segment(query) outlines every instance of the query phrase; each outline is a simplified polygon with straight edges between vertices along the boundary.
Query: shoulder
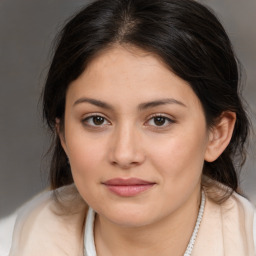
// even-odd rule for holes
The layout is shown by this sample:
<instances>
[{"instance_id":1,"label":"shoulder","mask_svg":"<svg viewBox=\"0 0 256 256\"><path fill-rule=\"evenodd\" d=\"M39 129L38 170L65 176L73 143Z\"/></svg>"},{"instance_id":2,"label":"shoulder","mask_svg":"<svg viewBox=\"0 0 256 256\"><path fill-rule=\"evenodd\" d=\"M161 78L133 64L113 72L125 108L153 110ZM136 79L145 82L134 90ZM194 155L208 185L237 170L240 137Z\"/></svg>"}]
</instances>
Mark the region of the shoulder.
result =
<instances>
[{"instance_id":1,"label":"shoulder","mask_svg":"<svg viewBox=\"0 0 256 256\"><path fill-rule=\"evenodd\" d=\"M256 209L254 205L244 197L234 192L230 199L227 201L227 205L228 205L228 201L233 201L232 204L236 206L238 212L240 217L240 220L243 219L244 227L244 228L250 235L251 236L246 239L250 240L250 237L252 237L252 242L254 245L254 249L256 254ZM241 226L241 221L240 224Z\"/></svg>"},{"instance_id":2,"label":"shoulder","mask_svg":"<svg viewBox=\"0 0 256 256\"><path fill-rule=\"evenodd\" d=\"M226 227L226 230L231 230L235 231L231 234L234 238L236 229L236 233L240 233L240 241L244 240L244 246L248 247L250 251L256 252L256 210L254 205L246 198L235 192L233 192L231 196L223 203L220 206L222 218L223 227Z\"/></svg>"},{"instance_id":3,"label":"shoulder","mask_svg":"<svg viewBox=\"0 0 256 256\"><path fill-rule=\"evenodd\" d=\"M17 212L14 213L0 220L0 256L7 256L10 250L12 238L12 234L13 232L14 226L17 216Z\"/></svg>"},{"instance_id":4,"label":"shoulder","mask_svg":"<svg viewBox=\"0 0 256 256\"><path fill-rule=\"evenodd\" d=\"M245 198L240 195L239 195L236 193L234 193L233 197L237 198L236 199L240 204L243 210L243 213L245 218L247 222L246 221L247 227L248 229L252 229L253 239L255 251L256 254L256 209L254 205ZM249 219L252 219L252 225L249 221Z\"/></svg>"},{"instance_id":5,"label":"shoulder","mask_svg":"<svg viewBox=\"0 0 256 256\"><path fill-rule=\"evenodd\" d=\"M15 222L16 226L20 224L28 212L35 208L39 205L50 196L50 192L46 191L44 191L22 206L20 208L10 215L0 220L0 256L3 256L8 255L10 250L13 238L14 232Z\"/></svg>"},{"instance_id":6,"label":"shoulder","mask_svg":"<svg viewBox=\"0 0 256 256\"><path fill-rule=\"evenodd\" d=\"M86 212L86 206L73 185L61 188L55 191L47 191L37 196L25 205L19 210L13 234L10 255L14 256L15 255L45 255L54 253L54 255L69 255L70 251L76 252L80 250L81 245L80 241ZM40 245L40 250L38 250L38 245ZM55 199L57 195L58 200Z\"/></svg>"},{"instance_id":7,"label":"shoulder","mask_svg":"<svg viewBox=\"0 0 256 256\"><path fill-rule=\"evenodd\" d=\"M207 201L209 201L210 205L214 206L215 204L215 208L217 208L221 209L222 213L225 214L230 214L231 212L235 212L239 215L236 217L250 217L252 220L255 213L255 206L245 197L233 191L228 187L216 181L210 180L206 182L209 184L203 188L206 194Z\"/></svg>"},{"instance_id":8,"label":"shoulder","mask_svg":"<svg viewBox=\"0 0 256 256\"><path fill-rule=\"evenodd\" d=\"M254 242L255 238L255 231L253 227L255 219L255 207L245 198L234 192L226 201L217 203L217 202L213 200L215 194L217 199L218 197L227 191L226 187L216 186L215 188L211 188L211 193L209 197L209 191L206 191L206 201L204 214L198 234L197 242L194 249L194 255L207 255L211 256L218 255L255 255L255 246Z\"/></svg>"}]
</instances>

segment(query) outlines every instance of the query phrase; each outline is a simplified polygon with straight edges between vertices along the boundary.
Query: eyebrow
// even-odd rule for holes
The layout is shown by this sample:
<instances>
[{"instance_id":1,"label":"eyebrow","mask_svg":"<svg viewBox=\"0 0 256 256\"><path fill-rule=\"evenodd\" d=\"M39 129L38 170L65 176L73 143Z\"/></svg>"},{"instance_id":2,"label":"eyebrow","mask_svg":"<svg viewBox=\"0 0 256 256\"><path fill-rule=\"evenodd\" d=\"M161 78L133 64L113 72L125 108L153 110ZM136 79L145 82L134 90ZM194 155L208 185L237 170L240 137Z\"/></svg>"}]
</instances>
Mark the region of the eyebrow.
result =
<instances>
[{"instance_id":1,"label":"eyebrow","mask_svg":"<svg viewBox=\"0 0 256 256\"><path fill-rule=\"evenodd\" d=\"M99 100L88 98L83 98L85 97L81 98L75 101L73 105L73 106L83 103L89 103L93 105L98 106L98 107L110 110L113 110L113 107L109 104Z\"/></svg>"},{"instance_id":2,"label":"eyebrow","mask_svg":"<svg viewBox=\"0 0 256 256\"><path fill-rule=\"evenodd\" d=\"M177 100L172 98L165 98L167 99L162 99L149 102L143 103L142 103L138 106L139 110L144 110L150 108L156 107L161 105L172 104L177 104L184 107L188 107L185 104L180 101Z\"/></svg>"},{"instance_id":3,"label":"eyebrow","mask_svg":"<svg viewBox=\"0 0 256 256\"><path fill-rule=\"evenodd\" d=\"M172 98L167 98L165 99L155 100L153 101L142 103L138 105L138 108L140 111L156 107L161 105L172 104L177 104L184 107L188 107L185 104L180 101L177 100ZM89 103L98 107L110 110L112 110L115 108L109 104L102 101L90 98L88 98L84 97L79 99L74 102L73 106L83 103Z\"/></svg>"}]
</instances>

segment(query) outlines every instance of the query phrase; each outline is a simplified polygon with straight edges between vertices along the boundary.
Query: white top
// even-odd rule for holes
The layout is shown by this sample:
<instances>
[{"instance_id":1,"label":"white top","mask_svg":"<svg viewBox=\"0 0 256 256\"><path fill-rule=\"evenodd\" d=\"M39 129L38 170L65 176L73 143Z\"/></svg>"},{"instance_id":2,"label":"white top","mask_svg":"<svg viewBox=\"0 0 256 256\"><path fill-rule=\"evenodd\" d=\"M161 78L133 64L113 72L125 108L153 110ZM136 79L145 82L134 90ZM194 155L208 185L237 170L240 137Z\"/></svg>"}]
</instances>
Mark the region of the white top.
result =
<instances>
[{"instance_id":1,"label":"white top","mask_svg":"<svg viewBox=\"0 0 256 256\"><path fill-rule=\"evenodd\" d=\"M0 220L0 256L7 256L9 253L11 247L13 228L14 230L14 226L17 216L17 212L15 212L15 213L7 217Z\"/></svg>"},{"instance_id":2,"label":"white top","mask_svg":"<svg viewBox=\"0 0 256 256\"><path fill-rule=\"evenodd\" d=\"M84 255L87 256L97 256L96 254L96 250L94 240L94 225L95 213L92 208L89 208L86 221L84 237Z\"/></svg>"},{"instance_id":3,"label":"white top","mask_svg":"<svg viewBox=\"0 0 256 256\"><path fill-rule=\"evenodd\" d=\"M26 205L13 214L7 217L0 220L0 256L8 256L10 250L13 230L15 222L19 212L30 210L30 206L29 208L27 204ZM96 256L96 251L95 247L93 229L94 231L94 223L95 213L90 207L86 218L86 223L84 233L85 240L84 241L84 248L86 248L84 252L86 256ZM255 250L256 252L256 214L254 211L253 230L253 235ZM34 204L36 200L40 205L40 201L42 201L44 197L48 192L44 192L42 196L38 197L33 200Z\"/></svg>"},{"instance_id":4,"label":"white top","mask_svg":"<svg viewBox=\"0 0 256 256\"><path fill-rule=\"evenodd\" d=\"M89 208L86 221L84 237L84 255L87 256L97 256L96 251L94 240L94 225L95 213L92 208ZM256 213L255 211L254 218L254 222L253 226L254 238L255 252L256 250ZM0 256L2 256L1 254Z\"/></svg>"},{"instance_id":5,"label":"white top","mask_svg":"<svg viewBox=\"0 0 256 256\"><path fill-rule=\"evenodd\" d=\"M96 256L96 253L95 244L93 240L94 237L93 230L95 214L94 214L92 209L90 207L88 213L87 217L86 224L88 223L89 224L85 226L84 239L84 256ZM197 235L200 225L202 219L205 206L205 194L202 189L202 192L201 203L200 207L195 227L192 235L186 250L184 256L188 256L191 255L193 248Z\"/></svg>"}]
</instances>

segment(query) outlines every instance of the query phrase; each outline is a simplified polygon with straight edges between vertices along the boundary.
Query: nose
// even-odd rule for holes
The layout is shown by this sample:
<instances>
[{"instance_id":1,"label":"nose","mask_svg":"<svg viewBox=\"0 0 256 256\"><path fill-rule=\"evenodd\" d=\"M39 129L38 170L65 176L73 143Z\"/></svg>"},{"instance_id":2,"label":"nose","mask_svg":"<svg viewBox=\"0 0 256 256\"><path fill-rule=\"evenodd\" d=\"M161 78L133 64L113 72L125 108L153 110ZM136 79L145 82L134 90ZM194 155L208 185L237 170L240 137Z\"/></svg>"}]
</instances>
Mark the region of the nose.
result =
<instances>
[{"instance_id":1,"label":"nose","mask_svg":"<svg viewBox=\"0 0 256 256\"><path fill-rule=\"evenodd\" d=\"M111 145L109 153L109 159L111 164L123 169L129 169L136 166L141 165L145 160L145 155L143 150L141 137L139 131L136 131L136 128L126 125L116 128L111 139Z\"/></svg>"}]
</instances>

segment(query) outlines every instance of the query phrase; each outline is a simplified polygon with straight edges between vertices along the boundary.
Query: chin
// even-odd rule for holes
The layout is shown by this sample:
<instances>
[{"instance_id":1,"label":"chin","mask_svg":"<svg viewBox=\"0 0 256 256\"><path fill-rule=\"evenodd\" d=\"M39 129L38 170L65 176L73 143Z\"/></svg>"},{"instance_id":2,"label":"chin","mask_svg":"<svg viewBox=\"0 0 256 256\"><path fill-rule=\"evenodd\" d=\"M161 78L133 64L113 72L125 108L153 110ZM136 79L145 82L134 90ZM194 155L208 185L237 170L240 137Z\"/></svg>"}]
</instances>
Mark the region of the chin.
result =
<instances>
[{"instance_id":1,"label":"chin","mask_svg":"<svg viewBox=\"0 0 256 256\"><path fill-rule=\"evenodd\" d=\"M97 211L101 217L102 216L110 222L116 225L129 228L136 227L140 227L152 224L155 221L154 214L152 214L153 211L144 207L116 207L106 211Z\"/></svg>"}]
</instances>

